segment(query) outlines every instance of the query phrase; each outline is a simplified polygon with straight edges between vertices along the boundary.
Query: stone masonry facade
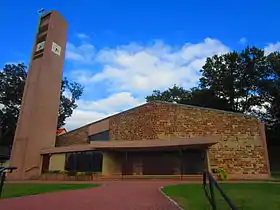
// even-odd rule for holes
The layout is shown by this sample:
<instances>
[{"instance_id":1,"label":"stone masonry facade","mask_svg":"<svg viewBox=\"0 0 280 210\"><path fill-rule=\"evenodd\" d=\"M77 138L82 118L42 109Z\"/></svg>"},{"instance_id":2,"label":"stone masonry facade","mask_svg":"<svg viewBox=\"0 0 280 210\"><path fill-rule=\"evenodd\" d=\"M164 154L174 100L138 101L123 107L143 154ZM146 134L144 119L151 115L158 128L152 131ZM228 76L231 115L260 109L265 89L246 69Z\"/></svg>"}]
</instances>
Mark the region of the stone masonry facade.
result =
<instances>
[{"instance_id":1,"label":"stone masonry facade","mask_svg":"<svg viewBox=\"0 0 280 210\"><path fill-rule=\"evenodd\" d=\"M89 143L88 138L88 127L86 126L84 126L68 133L58 136L57 135L56 142L56 147L60 147L74 145L88 144Z\"/></svg>"},{"instance_id":2,"label":"stone masonry facade","mask_svg":"<svg viewBox=\"0 0 280 210\"><path fill-rule=\"evenodd\" d=\"M210 147L208 155L211 168L222 168L232 177L266 177L270 175L268 160L265 158L267 153L264 134L262 136L260 123L256 118L234 113L197 107L161 102L151 102L132 109L109 117L109 126L110 140L120 141L125 140L129 141L138 140L168 139L185 138L204 136L217 136L218 143ZM89 144L88 135L88 130L89 126L85 126L57 137L56 146L59 147L74 145Z\"/></svg>"},{"instance_id":3,"label":"stone masonry facade","mask_svg":"<svg viewBox=\"0 0 280 210\"><path fill-rule=\"evenodd\" d=\"M203 136L217 136L218 143L210 147L208 154L211 168L222 168L230 175L238 177L250 177L265 177L269 175L268 163L265 157L266 148L264 146L261 133L260 122L255 118L238 114L221 111L189 106L180 105L162 102L153 102L114 116L110 117L110 140L141 140L162 139L185 138Z\"/></svg>"}]
</instances>

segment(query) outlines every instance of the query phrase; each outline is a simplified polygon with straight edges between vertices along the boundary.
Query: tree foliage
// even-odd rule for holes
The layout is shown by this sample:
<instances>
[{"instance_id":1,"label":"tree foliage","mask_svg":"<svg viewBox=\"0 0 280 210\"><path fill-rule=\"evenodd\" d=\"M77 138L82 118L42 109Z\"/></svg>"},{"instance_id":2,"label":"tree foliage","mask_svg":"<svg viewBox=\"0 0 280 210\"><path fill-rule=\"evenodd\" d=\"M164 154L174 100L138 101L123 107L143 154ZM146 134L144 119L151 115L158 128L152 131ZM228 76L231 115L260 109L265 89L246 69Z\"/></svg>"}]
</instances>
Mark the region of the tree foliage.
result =
<instances>
[{"instance_id":1,"label":"tree foliage","mask_svg":"<svg viewBox=\"0 0 280 210\"><path fill-rule=\"evenodd\" d=\"M276 139L275 137L280 135L280 53L276 52L266 55L264 50L254 47L247 47L240 52L235 51L220 55L216 55L207 58L205 64L200 70L201 76L198 87L195 87L188 90L176 85L164 91L154 90L152 95L146 97L146 101L159 100L199 106L219 109L256 115L266 122L267 126L267 131L270 142Z\"/></svg>"},{"instance_id":2,"label":"tree foliage","mask_svg":"<svg viewBox=\"0 0 280 210\"><path fill-rule=\"evenodd\" d=\"M152 95L146 97L146 101L153 101L157 100L161 101L174 102L181 104L185 104L197 106L213 108L218 109L231 110L229 105L226 100L223 99L216 96L212 90L208 89L193 88L190 90L186 90L182 87L175 85L173 87L169 88L166 90L161 92L160 90L154 90Z\"/></svg>"},{"instance_id":3,"label":"tree foliage","mask_svg":"<svg viewBox=\"0 0 280 210\"><path fill-rule=\"evenodd\" d=\"M263 78L266 73L268 63L263 50L253 47L247 47L239 53L235 51L220 56L216 55L211 58L207 58L205 65L201 69L202 76L200 80L200 86L204 88L208 88L214 91L216 96L226 99L230 105L232 110L243 112L250 112L253 106L260 106L264 102L260 94L259 84L260 78Z\"/></svg>"},{"instance_id":4,"label":"tree foliage","mask_svg":"<svg viewBox=\"0 0 280 210\"><path fill-rule=\"evenodd\" d=\"M183 103L183 101L188 99L190 96L190 91L186 90L182 87L180 87L176 85L174 85L174 86L162 92L159 90L154 90L152 94L152 95L146 97L147 102L148 101L152 101L157 100L170 102Z\"/></svg>"},{"instance_id":5,"label":"tree foliage","mask_svg":"<svg viewBox=\"0 0 280 210\"><path fill-rule=\"evenodd\" d=\"M23 64L12 65L5 65L2 71L0 71L0 145L5 146L11 146L13 139L19 114L22 97L27 76L26 66ZM65 123L65 120L72 115L73 111L77 106L76 102L82 94L84 88L79 84L75 82L69 82L67 78L63 78L61 86L60 99L60 103L58 117L58 128L62 127Z\"/></svg>"},{"instance_id":6,"label":"tree foliage","mask_svg":"<svg viewBox=\"0 0 280 210\"><path fill-rule=\"evenodd\" d=\"M74 109L77 108L76 100L78 100L82 94L83 93L83 89L81 85L75 82L69 82L66 77L62 81L61 87L60 102L58 118L58 128L63 127L61 126L65 125L65 120L72 115ZM63 93L67 92L70 93L70 96L68 97Z\"/></svg>"}]
</instances>

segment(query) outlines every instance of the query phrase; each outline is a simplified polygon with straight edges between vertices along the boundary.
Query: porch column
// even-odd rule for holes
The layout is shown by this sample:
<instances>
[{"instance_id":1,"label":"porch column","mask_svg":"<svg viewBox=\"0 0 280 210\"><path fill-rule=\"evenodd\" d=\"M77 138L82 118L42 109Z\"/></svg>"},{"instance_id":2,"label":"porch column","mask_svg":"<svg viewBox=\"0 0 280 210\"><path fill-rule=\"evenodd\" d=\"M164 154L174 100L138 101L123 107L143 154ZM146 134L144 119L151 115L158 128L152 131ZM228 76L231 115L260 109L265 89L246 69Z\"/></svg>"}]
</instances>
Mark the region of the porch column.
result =
<instances>
[{"instance_id":1,"label":"porch column","mask_svg":"<svg viewBox=\"0 0 280 210\"><path fill-rule=\"evenodd\" d=\"M123 178L124 173L128 172L127 171L127 165L128 155L126 150L125 153L125 160L124 164L122 168L122 180ZM125 173L125 175L126 175L126 174Z\"/></svg>"},{"instance_id":2,"label":"porch column","mask_svg":"<svg viewBox=\"0 0 280 210\"><path fill-rule=\"evenodd\" d=\"M202 158L204 162L204 170L209 171L209 166L208 159L207 155L208 157L207 151L208 149L207 148L205 149L204 150L202 157Z\"/></svg>"},{"instance_id":3,"label":"porch column","mask_svg":"<svg viewBox=\"0 0 280 210\"><path fill-rule=\"evenodd\" d=\"M180 178L182 181L183 177L183 172L184 168L183 161L183 152L182 148L179 148L180 160L180 166L181 164L180 169L181 167L180 172Z\"/></svg>"},{"instance_id":4,"label":"porch column","mask_svg":"<svg viewBox=\"0 0 280 210\"><path fill-rule=\"evenodd\" d=\"M73 160L74 164L74 168L73 166L74 169L74 172L76 175L77 171L77 167L78 169L77 164L77 152L74 152L72 153L74 158L73 157L74 161Z\"/></svg>"}]
</instances>

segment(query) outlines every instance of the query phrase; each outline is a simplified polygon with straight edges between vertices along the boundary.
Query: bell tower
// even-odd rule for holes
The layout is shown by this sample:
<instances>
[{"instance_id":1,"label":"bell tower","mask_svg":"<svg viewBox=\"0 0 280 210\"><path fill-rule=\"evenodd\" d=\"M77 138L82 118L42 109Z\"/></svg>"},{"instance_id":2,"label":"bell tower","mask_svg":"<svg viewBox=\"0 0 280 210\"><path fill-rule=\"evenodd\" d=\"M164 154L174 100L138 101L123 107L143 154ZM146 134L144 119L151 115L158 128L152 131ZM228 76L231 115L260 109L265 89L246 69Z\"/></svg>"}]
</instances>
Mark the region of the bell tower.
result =
<instances>
[{"instance_id":1,"label":"bell tower","mask_svg":"<svg viewBox=\"0 0 280 210\"><path fill-rule=\"evenodd\" d=\"M19 168L9 175L9 179L18 180L27 179L39 175L41 171L41 157L40 153L42 149L52 147L55 145L56 134L58 114L60 99L60 94L62 74L64 62L68 24L61 14L56 11L53 11L43 14L41 9L38 29L35 38L29 67L27 80L25 85L19 117L15 134L13 146L11 154L11 165Z\"/></svg>"}]
</instances>

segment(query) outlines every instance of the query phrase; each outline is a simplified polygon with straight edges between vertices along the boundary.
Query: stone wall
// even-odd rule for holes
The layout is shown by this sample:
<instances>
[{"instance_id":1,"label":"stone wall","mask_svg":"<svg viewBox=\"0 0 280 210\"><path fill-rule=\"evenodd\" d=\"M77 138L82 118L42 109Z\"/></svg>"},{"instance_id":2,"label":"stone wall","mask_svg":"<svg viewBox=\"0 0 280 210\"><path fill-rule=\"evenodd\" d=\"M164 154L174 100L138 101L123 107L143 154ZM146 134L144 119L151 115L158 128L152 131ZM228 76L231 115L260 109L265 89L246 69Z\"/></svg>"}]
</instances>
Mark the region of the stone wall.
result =
<instances>
[{"instance_id":1,"label":"stone wall","mask_svg":"<svg viewBox=\"0 0 280 210\"><path fill-rule=\"evenodd\" d=\"M119 114L111 117L109 124L110 136L110 140L134 140L153 139L157 139L157 134L155 130L157 126L153 126L157 123L157 117L155 111L155 106L152 104L146 104L136 108Z\"/></svg>"},{"instance_id":2,"label":"stone wall","mask_svg":"<svg viewBox=\"0 0 280 210\"><path fill-rule=\"evenodd\" d=\"M186 138L200 136L217 136L219 142L210 148L209 153L210 163L211 167L222 168L226 170L228 174L235 176L246 176L263 177L268 176L269 172L265 156L265 151L260 129L260 124L257 119L239 114L235 114L227 112L199 108L166 103L153 102L120 114L110 118L110 140L135 140L158 139Z\"/></svg>"},{"instance_id":3,"label":"stone wall","mask_svg":"<svg viewBox=\"0 0 280 210\"><path fill-rule=\"evenodd\" d=\"M68 146L73 145L86 144L90 143L88 141L88 126L83 126L85 127L82 127L73 131L71 131L67 133L60 136L57 136L56 141L56 147Z\"/></svg>"}]
</instances>

